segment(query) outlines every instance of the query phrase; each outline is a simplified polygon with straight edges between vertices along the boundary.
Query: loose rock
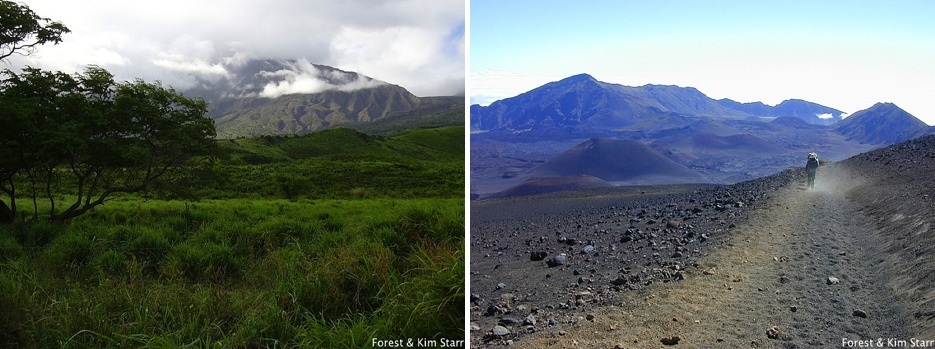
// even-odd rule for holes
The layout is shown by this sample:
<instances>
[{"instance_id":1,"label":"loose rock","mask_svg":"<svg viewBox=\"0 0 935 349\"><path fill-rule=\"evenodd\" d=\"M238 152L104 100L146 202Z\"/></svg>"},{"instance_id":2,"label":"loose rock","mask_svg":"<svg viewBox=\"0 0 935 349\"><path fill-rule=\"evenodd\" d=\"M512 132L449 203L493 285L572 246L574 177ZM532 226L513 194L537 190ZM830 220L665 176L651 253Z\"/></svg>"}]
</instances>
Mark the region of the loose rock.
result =
<instances>
[{"instance_id":1,"label":"loose rock","mask_svg":"<svg viewBox=\"0 0 935 349\"><path fill-rule=\"evenodd\" d=\"M594 246L590 245L585 245L581 250L581 254L585 254L592 253L594 250Z\"/></svg>"},{"instance_id":2,"label":"loose rock","mask_svg":"<svg viewBox=\"0 0 935 349\"><path fill-rule=\"evenodd\" d=\"M826 283L829 285L834 285L839 283L840 281L838 278L829 276L827 279Z\"/></svg>"},{"instance_id":3,"label":"loose rock","mask_svg":"<svg viewBox=\"0 0 935 349\"><path fill-rule=\"evenodd\" d=\"M493 328L492 333L495 336L502 337L511 334L511 333L507 328L498 325Z\"/></svg>"},{"instance_id":4,"label":"loose rock","mask_svg":"<svg viewBox=\"0 0 935 349\"><path fill-rule=\"evenodd\" d=\"M502 312L502 310L498 307L494 305L490 305L486 310L485 314L488 316L493 316L498 314Z\"/></svg>"},{"instance_id":5,"label":"loose rock","mask_svg":"<svg viewBox=\"0 0 935 349\"><path fill-rule=\"evenodd\" d=\"M781 335L781 331L780 330L777 326L772 326L774 327L769 328L766 333L768 338L773 339L779 339Z\"/></svg>"},{"instance_id":6,"label":"loose rock","mask_svg":"<svg viewBox=\"0 0 935 349\"><path fill-rule=\"evenodd\" d=\"M680 336L674 336L670 337L665 337L660 340L661 343L665 345L669 345L669 346L678 344L680 340Z\"/></svg>"},{"instance_id":7,"label":"loose rock","mask_svg":"<svg viewBox=\"0 0 935 349\"><path fill-rule=\"evenodd\" d=\"M547 263L548 267L554 267L564 265L567 263L567 257L565 254L561 254L550 258L546 263Z\"/></svg>"}]
</instances>

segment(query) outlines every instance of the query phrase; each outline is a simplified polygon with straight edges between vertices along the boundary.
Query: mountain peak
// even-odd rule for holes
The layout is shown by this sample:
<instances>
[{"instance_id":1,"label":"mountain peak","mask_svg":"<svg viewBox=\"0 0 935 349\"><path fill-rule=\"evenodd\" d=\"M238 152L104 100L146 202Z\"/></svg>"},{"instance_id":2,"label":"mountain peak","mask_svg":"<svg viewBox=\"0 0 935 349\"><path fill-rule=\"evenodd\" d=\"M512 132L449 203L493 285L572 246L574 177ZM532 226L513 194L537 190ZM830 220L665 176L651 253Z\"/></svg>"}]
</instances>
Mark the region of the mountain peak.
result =
<instances>
[{"instance_id":1,"label":"mountain peak","mask_svg":"<svg viewBox=\"0 0 935 349\"><path fill-rule=\"evenodd\" d=\"M861 112L869 112L878 113L888 118L894 118L910 120L917 119L912 115L907 112L895 104L891 102L878 102Z\"/></svg>"},{"instance_id":2,"label":"mountain peak","mask_svg":"<svg viewBox=\"0 0 935 349\"><path fill-rule=\"evenodd\" d=\"M586 73L583 73L575 75L563 79L558 82L561 82L571 83L586 82L598 82L594 77Z\"/></svg>"},{"instance_id":3,"label":"mountain peak","mask_svg":"<svg viewBox=\"0 0 935 349\"><path fill-rule=\"evenodd\" d=\"M878 102L874 104L874 105L867 109L868 110L877 110L881 109L892 110L898 110L903 111L902 109L895 104L891 102Z\"/></svg>"},{"instance_id":4,"label":"mountain peak","mask_svg":"<svg viewBox=\"0 0 935 349\"><path fill-rule=\"evenodd\" d=\"M839 123L834 129L839 133L846 136L850 140L856 140L862 143L877 144L891 144L896 143L933 133L933 129L919 119L892 103L886 102L875 104L869 108L854 113Z\"/></svg>"}]
</instances>

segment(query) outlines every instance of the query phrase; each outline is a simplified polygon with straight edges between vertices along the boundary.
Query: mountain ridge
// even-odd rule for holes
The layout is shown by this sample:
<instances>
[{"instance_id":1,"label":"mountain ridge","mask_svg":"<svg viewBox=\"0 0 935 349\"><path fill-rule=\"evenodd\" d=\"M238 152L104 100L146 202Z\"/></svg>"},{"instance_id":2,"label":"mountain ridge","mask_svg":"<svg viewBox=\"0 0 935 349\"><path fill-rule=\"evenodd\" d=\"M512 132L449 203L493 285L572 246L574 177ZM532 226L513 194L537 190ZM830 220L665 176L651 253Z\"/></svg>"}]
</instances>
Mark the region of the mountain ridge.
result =
<instances>
[{"instance_id":1,"label":"mountain ridge","mask_svg":"<svg viewBox=\"0 0 935 349\"><path fill-rule=\"evenodd\" d=\"M695 88L666 85L647 85L635 87L604 83L587 74L578 74L493 103L486 107L472 104L470 117L472 196L482 197L520 184L524 179L568 176L574 173L540 173L535 170L577 145L594 138L636 141L646 145L657 153L705 177L712 183L733 183L772 174L793 167L799 167L808 153L817 152L824 159L836 161L873 149L935 132L932 128L894 105L880 104L847 117L840 110L799 99L789 99L771 107L761 102L741 103L728 99L714 100ZM567 166L580 169L587 165L582 163ZM598 174L584 173L612 182Z\"/></svg>"},{"instance_id":2,"label":"mountain ridge","mask_svg":"<svg viewBox=\"0 0 935 349\"><path fill-rule=\"evenodd\" d=\"M774 106L769 106L761 102L742 103L727 99L714 100L696 88L671 85L661 85L651 84L635 87L603 82L588 74L579 74L551 82L515 96L496 101L486 106L471 105L471 130L478 131L505 129L517 130L540 127L579 127L601 129L647 129L647 124L656 124L655 128L661 129L684 126L694 117L713 117L731 119L739 119L751 117L767 117L772 118L784 116L796 117L812 124L829 125L841 120L845 112L815 103L799 99L788 99Z\"/></svg>"},{"instance_id":3,"label":"mountain ridge","mask_svg":"<svg viewBox=\"0 0 935 349\"><path fill-rule=\"evenodd\" d=\"M300 60L280 60L267 59L248 61L230 69L230 73L216 81L203 81L184 94L206 100L209 106L208 117L214 118L219 138L232 138L249 136L302 134L337 127L346 127L377 130L383 133L394 133L406 128L452 126L463 126L464 98L438 97L417 97L401 86L370 78L362 74Z\"/></svg>"}]
</instances>

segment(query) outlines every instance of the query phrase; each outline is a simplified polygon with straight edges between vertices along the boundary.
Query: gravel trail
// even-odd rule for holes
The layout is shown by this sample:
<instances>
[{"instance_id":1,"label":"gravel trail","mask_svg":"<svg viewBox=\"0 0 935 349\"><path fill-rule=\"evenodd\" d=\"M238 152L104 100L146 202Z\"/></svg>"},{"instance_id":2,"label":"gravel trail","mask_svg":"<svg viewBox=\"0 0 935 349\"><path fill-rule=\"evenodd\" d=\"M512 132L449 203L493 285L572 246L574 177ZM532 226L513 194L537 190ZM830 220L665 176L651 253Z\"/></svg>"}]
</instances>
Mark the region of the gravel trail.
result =
<instances>
[{"instance_id":1,"label":"gravel trail","mask_svg":"<svg viewBox=\"0 0 935 349\"><path fill-rule=\"evenodd\" d=\"M805 190L804 183L797 181L787 185L765 204L752 211L731 233L728 241L681 272L685 280L655 284L639 291L621 294L613 304L592 309L577 322L545 328L512 344L521 348L566 347L628 348L685 347L747 347L778 348L849 347L848 340L910 340L911 312L898 302L881 265L884 258L878 235L874 233L874 222L863 214L848 195L851 188L860 184L841 165L822 169L816 190Z\"/></svg>"}]
</instances>

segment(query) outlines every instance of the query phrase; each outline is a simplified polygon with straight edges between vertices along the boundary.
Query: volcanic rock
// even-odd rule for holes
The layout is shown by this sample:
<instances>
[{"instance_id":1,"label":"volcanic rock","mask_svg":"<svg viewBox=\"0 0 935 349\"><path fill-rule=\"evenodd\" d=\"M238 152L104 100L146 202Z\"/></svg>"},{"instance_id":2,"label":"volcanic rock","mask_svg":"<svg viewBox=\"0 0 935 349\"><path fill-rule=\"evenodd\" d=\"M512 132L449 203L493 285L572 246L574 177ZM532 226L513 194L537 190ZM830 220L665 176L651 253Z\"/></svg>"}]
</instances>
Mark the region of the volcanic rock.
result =
<instances>
[{"instance_id":1,"label":"volcanic rock","mask_svg":"<svg viewBox=\"0 0 935 349\"><path fill-rule=\"evenodd\" d=\"M561 254L551 258L546 262L549 267L554 267L564 265L567 263L567 258L565 254Z\"/></svg>"},{"instance_id":2,"label":"volcanic rock","mask_svg":"<svg viewBox=\"0 0 935 349\"><path fill-rule=\"evenodd\" d=\"M492 333L495 336L502 337L511 334L511 333L507 328L498 325L493 328Z\"/></svg>"}]
</instances>

